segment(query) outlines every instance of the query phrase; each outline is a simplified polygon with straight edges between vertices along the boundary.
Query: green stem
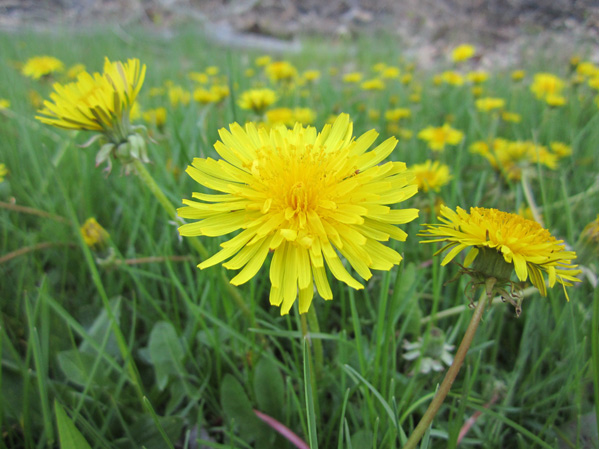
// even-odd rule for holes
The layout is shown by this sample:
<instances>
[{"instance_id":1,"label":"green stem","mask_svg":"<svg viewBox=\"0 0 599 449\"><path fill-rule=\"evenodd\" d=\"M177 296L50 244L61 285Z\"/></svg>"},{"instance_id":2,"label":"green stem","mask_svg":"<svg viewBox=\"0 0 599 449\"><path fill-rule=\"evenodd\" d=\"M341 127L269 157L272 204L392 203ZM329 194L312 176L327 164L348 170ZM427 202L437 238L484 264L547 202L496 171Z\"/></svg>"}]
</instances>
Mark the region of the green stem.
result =
<instances>
[{"instance_id":1,"label":"green stem","mask_svg":"<svg viewBox=\"0 0 599 449\"><path fill-rule=\"evenodd\" d=\"M135 159L134 164L136 170L140 178L155 197L173 221L178 222L182 222L178 216L174 207L148 171L141 160ZM225 288L240 308L244 314L250 321L252 327L257 328L258 326L252 314L250 309L242 297L238 289L230 284L230 280L222 268L220 278ZM207 259L210 254L198 238L190 237L186 239L198 253L202 259Z\"/></svg>"},{"instance_id":2,"label":"green stem","mask_svg":"<svg viewBox=\"0 0 599 449\"><path fill-rule=\"evenodd\" d=\"M314 349L315 375L319 379L322 374L323 370L323 364L324 360L322 343L321 339L317 338L312 340L313 345ZM309 327L312 333L320 333L320 329L318 319L316 312L316 308L312 305L309 309L307 313L307 318Z\"/></svg>"},{"instance_id":3,"label":"green stem","mask_svg":"<svg viewBox=\"0 0 599 449\"><path fill-rule=\"evenodd\" d=\"M453 362L446 374L442 383L427 410L403 447L403 449L415 449L436 415L450 390L453 383L457 376L472 342L484 310L487 303L491 297L490 291L491 291L495 280L492 279L491 285L487 285L487 294L482 296L477 305L464 336L457 351Z\"/></svg>"},{"instance_id":4,"label":"green stem","mask_svg":"<svg viewBox=\"0 0 599 449\"><path fill-rule=\"evenodd\" d=\"M317 353L315 341L317 341L321 344L320 340L312 340L309 335L309 328L308 321L310 318L309 314L303 313L305 314L300 314L300 322L303 341L307 342L306 349L304 356L307 357L307 361L310 372L309 380L311 384L312 397L314 406L315 414L319 416L319 406L317 392L316 376L318 373L315 368L315 362L312 357L312 347L314 343L315 358ZM309 308L313 310L313 307ZM320 346L320 347L322 351L322 346Z\"/></svg>"}]
</instances>

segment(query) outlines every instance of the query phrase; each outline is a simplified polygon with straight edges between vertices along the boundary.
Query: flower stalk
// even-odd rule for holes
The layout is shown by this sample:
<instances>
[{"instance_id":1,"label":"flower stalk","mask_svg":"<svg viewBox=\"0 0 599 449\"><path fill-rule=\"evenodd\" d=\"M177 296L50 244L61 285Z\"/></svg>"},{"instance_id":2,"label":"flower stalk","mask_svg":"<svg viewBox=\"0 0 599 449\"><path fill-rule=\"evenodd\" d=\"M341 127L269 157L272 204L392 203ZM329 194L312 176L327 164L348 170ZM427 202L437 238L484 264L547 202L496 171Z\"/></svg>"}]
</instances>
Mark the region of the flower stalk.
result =
<instances>
[{"instance_id":1,"label":"flower stalk","mask_svg":"<svg viewBox=\"0 0 599 449\"><path fill-rule=\"evenodd\" d=\"M486 294L483 294L476 307L473 315L455 356L452 364L448 370L442 383L427 410L403 447L403 449L414 449L420 441L439 410L451 388L460 370L474 337L488 301L492 299L492 294L496 279L488 278L486 285Z\"/></svg>"}]
</instances>

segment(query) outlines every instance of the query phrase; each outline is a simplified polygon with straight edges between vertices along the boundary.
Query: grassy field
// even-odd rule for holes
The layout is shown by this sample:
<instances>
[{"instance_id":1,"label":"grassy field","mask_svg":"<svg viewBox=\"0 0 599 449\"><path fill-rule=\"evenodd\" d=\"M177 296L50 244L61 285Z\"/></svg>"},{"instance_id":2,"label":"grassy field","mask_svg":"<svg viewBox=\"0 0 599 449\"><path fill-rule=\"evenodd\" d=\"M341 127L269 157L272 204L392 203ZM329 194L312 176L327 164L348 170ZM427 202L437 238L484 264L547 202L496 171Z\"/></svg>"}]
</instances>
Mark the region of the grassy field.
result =
<instances>
[{"instance_id":1,"label":"grassy field","mask_svg":"<svg viewBox=\"0 0 599 449\"><path fill-rule=\"evenodd\" d=\"M451 208L487 207L532 216L579 254L578 263L586 268L581 283L568 289L569 301L559 283L544 297L527 288L521 316L499 301L487 310L456 382L420 447L445 448L462 447L511 448L598 447L592 430L599 405L599 298L591 282L597 275L599 231L585 239L580 234L599 212L599 107L596 99L599 69L584 63L586 54L548 56L508 70L475 75L476 61L452 62L449 54L436 71L424 71L405 58L391 36L359 38L353 42L308 40L300 54L270 56L273 61L288 60L299 72L288 84L270 80L255 60L265 54L217 47L185 28L172 39L162 38L143 30L0 34L0 98L11 102L0 113L0 162L9 170L0 186L0 347L2 363L0 368L2 448L270 448L301 448L259 418L254 409L277 420L314 448L400 448L417 424L445 374L429 367L447 367L440 355L455 352L472 314L464 291L469 280L454 263L442 267L434 245L420 245L421 224L436 222L440 202ZM326 302L315 294L309 319L310 339L305 341L296 304L287 316L269 304L268 265L246 284L231 288L222 278L236 275L218 266L199 271L197 245L179 236L176 225L151 190L135 172L125 176L118 161L109 176L94 163L99 143L80 148L93 134L50 127L34 119L41 100L49 98L53 82L68 82L67 69L80 62L91 72L101 71L104 57L114 61L139 58L148 69L138 100L141 112L164 106L167 120L160 126L147 121L149 163L145 167L174 208L200 188L184 171L194 157L219 157L213 148L220 129L234 122L264 121L263 113L242 109L238 102L245 89L267 87L276 91L279 99L269 108L310 108L302 113L319 131L331 117L346 112L353 120L355 137L375 128L380 134L376 144L393 135L400 140L389 159L415 165L430 159L447 165L452 177L437 189L423 190L399 206L420 208L420 218L400 227L408 233L407 241L388 243L405 257L398 268L375 272L363 290L354 290L329 276L334 299ZM64 71L35 80L21 74L27 58L48 54L64 62ZM434 152L419 135L424 128L446 124L463 133L456 143ZM87 245L78 229L92 216L111 236L102 250ZM549 99L530 90L539 72L556 74L564 85ZM194 101L194 91L199 88L222 94L205 103ZM199 237L209 254L216 253L223 238ZM487 112L477 98L502 98L505 104ZM360 71L361 82L345 82L343 76ZM310 81L302 73L318 69L320 77ZM392 117L398 108L410 110L407 118ZM409 352L419 340L422 357ZM524 70L523 79L513 79L512 70ZM473 416L466 435L459 433Z\"/></svg>"}]
</instances>

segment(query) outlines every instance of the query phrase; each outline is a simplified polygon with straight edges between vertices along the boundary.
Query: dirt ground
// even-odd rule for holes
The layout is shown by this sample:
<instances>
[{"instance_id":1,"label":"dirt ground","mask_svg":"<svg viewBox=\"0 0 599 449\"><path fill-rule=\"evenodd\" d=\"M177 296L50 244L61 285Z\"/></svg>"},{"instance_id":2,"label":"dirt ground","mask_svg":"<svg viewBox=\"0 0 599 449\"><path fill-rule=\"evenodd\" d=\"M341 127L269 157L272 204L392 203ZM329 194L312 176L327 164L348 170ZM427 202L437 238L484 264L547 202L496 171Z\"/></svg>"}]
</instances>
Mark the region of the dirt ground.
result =
<instances>
[{"instance_id":1,"label":"dirt ground","mask_svg":"<svg viewBox=\"0 0 599 449\"><path fill-rule=\"evenodd\" d=\"M103 22L118 24L123 28L132 24L147 26L168 34L181 25L191 22L197 23L212 38L230 45L256 47L267 52L290 52L299 49L299 37L306 34L348 38L358 33L383 29L395 36L411 57L422 66L429 66L442 59L449 49L459 43L474 43L479 51L481 66L514 66L521 60L530 58L536 52L550 48L565 59L575 53L599 63L599 2L594 0L329 0L194 0L0 0L0 29L17 30L23 27L53 28L58 27L82 27Z\"/></svg>"}]
</instances>

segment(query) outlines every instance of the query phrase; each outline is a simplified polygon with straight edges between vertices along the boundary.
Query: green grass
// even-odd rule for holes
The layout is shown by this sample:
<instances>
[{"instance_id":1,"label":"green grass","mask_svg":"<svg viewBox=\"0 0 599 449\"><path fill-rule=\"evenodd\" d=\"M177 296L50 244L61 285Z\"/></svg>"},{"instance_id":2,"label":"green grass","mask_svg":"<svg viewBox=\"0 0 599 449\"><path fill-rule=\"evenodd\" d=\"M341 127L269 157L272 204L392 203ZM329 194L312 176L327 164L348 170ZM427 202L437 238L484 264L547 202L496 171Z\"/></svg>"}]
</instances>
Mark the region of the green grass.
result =
<instances>
[{"instance_id":1,"label":"green grass","mask_svg":"<svg viewBox=\"0 0 599 449\"><path fill-rule=\"evenodd\" d=\"M0 207L0 257L22 249L33 249L0 263L1 448L76 447L82 435L91 448L131 448L198 447L195 441L212 448L294 447L253 414L255 408L280 421L314 448L400 448L425 411L444 373L418 374L415 363L403 359L403 340L429 339L432 327L441 328L450 344L458 345L471 316L464 293L466 278L448 284L458 273L457 265L440 266L432 245L419 245L418 226L435 221L431 208L439 198L451 207L484 206L514 212L528 203L520 181L506 181L480 156L468 152L469 144L495 136L544 144L557 140L572 145L573 155L560 160L556 170L534 165L530 185L546 227L580 252L579 234L598 212L599 197L593 187L597 174L598 109L590 87L567 88L568 106L550 110L528 91L534 69L569 77L568 59L531 61L526 80L516 85L506 72L491 73L485 94L507 99L507 109L522 115L521 123L504 123L476 110L470 87L434 86L432 73L416 68L414 76L422 85L421 103L408 103L413 87L391 80L385 92L368 92L342 84L340 74L360 69L370 79L375 62L407 67L391 37L361 37L354 42L307 41L301 54L272 56L292 61L300 70L321 69L322 77L316 84L284 93L276 106L309 106L317 112L316 127L320 129L331 113L348 112L353 119L355 136L375 127L381 134L378 143L390 135L383 112L393 107L411 107L413 116L400 125L414 132L411 138L401 139L391 158L413 164L435 157L451 166L453 180L438 193L421 193L400 207L420 207L420 219L403 227L409 234L407 242L390 244L404 255L404 261L390 272L376 272L364 290L355 291L332 279L334 301L313 300L320 327L309 348L301 337L301 325L296 306L286 317L268 303L268 267L238 290L248 307L245 314L222 283L222 268L196 269L200 257L187 239L180 240L167 214L137 175L121 176L118 162L108 178L95 164L96 145L78 148L90 135L51 128L36 121L28 93L33 90L48 99L52 82L25 79L15 66L33 55L50 54L64 61L67 67L82 61L90 71L101 70L104 55L115 61L137 56L149 68L139 101L143 108L166 106L169 115L163 132L152 129L148 170L175 208L198 187L187 175L167 169L167 162L183 171L195 156L213 156L219 128L254 117L231 100L262 77L247 78L244 74L259 54L215 47L187 28L168 39L137 28L125 34L108 29L83 32L0 34L0 97L11 100L10 111L0 114L0 160L11 172L0 186L0 201L51 213L52 217ZM422 447L456 447L460 427L477 411L483 412L460 445L493 448L555 448L564 437L570 447L582 447L586 432L580 417L598 409L597 294L593 313L593 288L587 280L569 290L570 303L558 285L543 299L537 292L527 297L519 319L509 304L494 305L486 312L465 363ZM150 97L148 91L170 80L191 89L188 71L203 71L209 65L218 66L235 94L217 105L171 106L165 96ZM79 235L79 225L93 215L109 233L118 260L160 256L162 262L102 265ZM415 135L422 127L442 125L451 114L452 126L465 132L464 143L433 155ZM211 255L217 251L219 239L201 238ZM596 272L597 247L583 262ZM369 118L368 109L381 111L381 119ZM316 340L322 344L323 358L319 364ZM463 305L456 313L433 315Z\"/></svg>"}]
</instances>

